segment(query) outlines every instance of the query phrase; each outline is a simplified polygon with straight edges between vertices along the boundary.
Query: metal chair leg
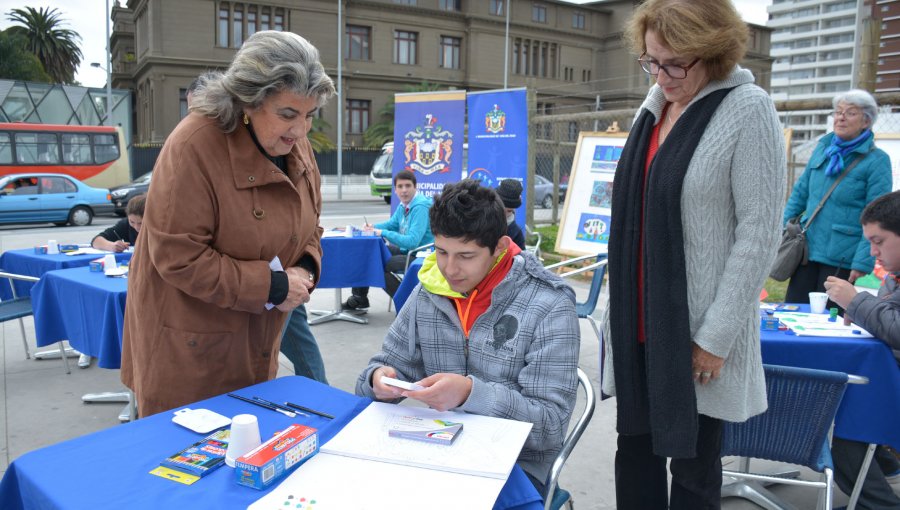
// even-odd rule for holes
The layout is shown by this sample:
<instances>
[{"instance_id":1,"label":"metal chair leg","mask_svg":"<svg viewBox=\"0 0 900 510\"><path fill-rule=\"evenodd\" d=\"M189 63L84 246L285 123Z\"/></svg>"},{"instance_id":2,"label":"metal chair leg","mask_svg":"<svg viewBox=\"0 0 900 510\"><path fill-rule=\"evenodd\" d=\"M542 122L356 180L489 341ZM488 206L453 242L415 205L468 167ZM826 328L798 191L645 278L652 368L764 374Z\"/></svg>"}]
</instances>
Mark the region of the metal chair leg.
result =
<instances>
[{"instance_id":1,"label":"metal chair leg","mask_svg":"<svg viewBox=\"0 0 900 510\"><path fill-rule=\"evenodd\" d=\"M65 370L67 374L72 374L69 366L68 359L65 347L63 341L58 342L59 352L64 364Z\"/></svg>"},{"instance_id":2,"label":"metal chair leg","mask_svg":"<svg viewBox=\"0 0 900 510\"><path fill-rule=\"evenodd\" d=\"M22 318L19 318L18 320L20 328L20 332L21 334L24 347L26 356L26 359L31 359L30 350L29 346L25 332L24 322Z\"/></svg>"}]
</instances>

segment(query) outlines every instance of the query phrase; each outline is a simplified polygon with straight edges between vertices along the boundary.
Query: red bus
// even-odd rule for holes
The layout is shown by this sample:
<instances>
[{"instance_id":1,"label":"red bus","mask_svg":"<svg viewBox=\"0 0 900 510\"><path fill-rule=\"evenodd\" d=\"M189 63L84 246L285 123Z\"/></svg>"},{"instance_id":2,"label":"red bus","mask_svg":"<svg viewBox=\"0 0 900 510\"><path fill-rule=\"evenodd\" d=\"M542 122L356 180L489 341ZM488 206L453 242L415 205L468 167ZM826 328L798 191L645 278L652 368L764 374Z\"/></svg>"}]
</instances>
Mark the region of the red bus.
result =
<instances>
[{"instance_id":1,"label":"red bus","mask_svg":"<svg viewBox=\"0 0 900 510\"><path fill-rule=\"evenodd\" d=\"M0 176L17 173L36 173L41 172L66 174L94 187L107 188L130 182L130 171L123 133L119 127L12 123L0 123Z\"/></svg>"}]
</instances>

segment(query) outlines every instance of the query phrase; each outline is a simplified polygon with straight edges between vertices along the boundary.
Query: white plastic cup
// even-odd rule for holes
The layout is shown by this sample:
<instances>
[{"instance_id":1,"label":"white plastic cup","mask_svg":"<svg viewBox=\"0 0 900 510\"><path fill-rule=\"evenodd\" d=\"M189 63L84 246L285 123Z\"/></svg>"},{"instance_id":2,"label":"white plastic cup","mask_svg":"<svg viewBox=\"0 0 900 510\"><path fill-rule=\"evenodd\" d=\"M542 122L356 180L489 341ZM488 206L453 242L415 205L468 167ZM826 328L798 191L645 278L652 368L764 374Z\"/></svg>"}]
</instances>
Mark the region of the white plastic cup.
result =
<instances>
[{"instance_id":1,"label":"white plastic cup","mask_svg":"<svg viewBox=\"0 0 900 510\"><path fill-rule=\"evenodd\" d=\"M345 229L344 237L348 238L352 238L353 236L353 229L352 225L347 225Z\"/></svg>"},{"instance_id":2,"label":"white plastic cup","mask_svg":"<svg viewBox=\"0 0 900 510\"><path fill-rule=\"evenodd\" d=\"M49 240L48 243L48 248L47 253L50 254L60 254L59 249L58 242L55 240Z\"/></svg>"},{"instance_id":3,"label":"white plastic cup","mask_svg":"<svg viewBox=\"0 0 900 510\"><path fill-rule=\"evenodd\" d=\"M241 414L233 417L232 419L229 443L226 451L225 462L229 467L234 467L236 459L244 455L260 445L261 441L257 417L250 414Z\"/></svg>"},{"instance_id":4,"label":"white plastic cup","mask_svg":"<svg viewBox=\"0 0 900 510\"><path fill-rule=\"evenodd\" d=\"M828 299L828 295L823 292L810 292L809 295L810 308L812 313L820 314L825 313Z\"/></svg>"},{"instance_id":5,"label":"white plastic cup","mask_svg":"<svg viewBox=\"0 0 900 510\"><path fill-rule=\"evenodd\" d=\"M117 268L117 264L116 260L115 255L111 254L106 254L103 259L104 267L104 271L108 271Z\"/></svg>"}]
</instances>

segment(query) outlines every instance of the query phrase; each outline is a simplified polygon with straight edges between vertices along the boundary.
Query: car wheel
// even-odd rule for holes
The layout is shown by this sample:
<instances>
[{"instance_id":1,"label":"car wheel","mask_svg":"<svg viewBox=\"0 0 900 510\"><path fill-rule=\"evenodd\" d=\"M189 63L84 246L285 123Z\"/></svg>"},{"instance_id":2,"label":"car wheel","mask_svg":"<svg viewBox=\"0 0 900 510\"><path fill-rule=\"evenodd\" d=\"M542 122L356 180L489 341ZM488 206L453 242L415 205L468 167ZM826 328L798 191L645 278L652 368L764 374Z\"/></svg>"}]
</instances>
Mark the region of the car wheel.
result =
<instances>
[{"instance_id":1,"label":"car wheel","mask_svg":"<svg viewBox=\"0 0 900 510\"><path fill-rule=\"evenodd\" d=\"M82 206L76 206L69 212L69 223L75 226L86 226L91 224L93 217L93 213L89 208Z\"/></svg>"},{"instance_id":2,"label":"car wheel","mask_svg":"<svg viewBox=\"0 0 900 510\"><path fill-rule=\"evenodd\" d=\"M549 194L543 198L542 203L542 207L546 209L550 209L552 206L552 196Z\"/></svg>"},{"instance_id":3,"label":"car wheel","mask_svg":"<svg viewBox=\"0 0 900 510\"><path fill-rule=\"evenodd\" d=\"M384 196L383 198L386 204L390 205L391 201L391 196Z\"/></svg>"}]
</instances>

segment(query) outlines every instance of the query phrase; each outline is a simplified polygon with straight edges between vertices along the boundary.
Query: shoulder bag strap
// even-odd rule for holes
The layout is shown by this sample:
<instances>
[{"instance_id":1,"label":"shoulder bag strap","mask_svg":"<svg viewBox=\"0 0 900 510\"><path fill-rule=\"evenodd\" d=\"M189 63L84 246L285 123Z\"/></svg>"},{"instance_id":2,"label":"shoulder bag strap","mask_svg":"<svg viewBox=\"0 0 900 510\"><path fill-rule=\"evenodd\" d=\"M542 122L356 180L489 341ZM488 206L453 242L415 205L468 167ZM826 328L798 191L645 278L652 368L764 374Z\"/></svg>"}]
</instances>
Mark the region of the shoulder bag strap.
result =
<instances>
[{"instance_id":1,"label":"shoulder bag strap","mask_svg":"<svg viewBox=\"0 0 900 510\"><path fill-rule=\"evenodd\" d=\"M844 177L862 160L875 149L874 141L869 150L864 154L859 156L845 169L823 197L810 217L807 221L802 230L803 234L807 231L811 223L832 193Z\"/></svg>"}]
</instances>

